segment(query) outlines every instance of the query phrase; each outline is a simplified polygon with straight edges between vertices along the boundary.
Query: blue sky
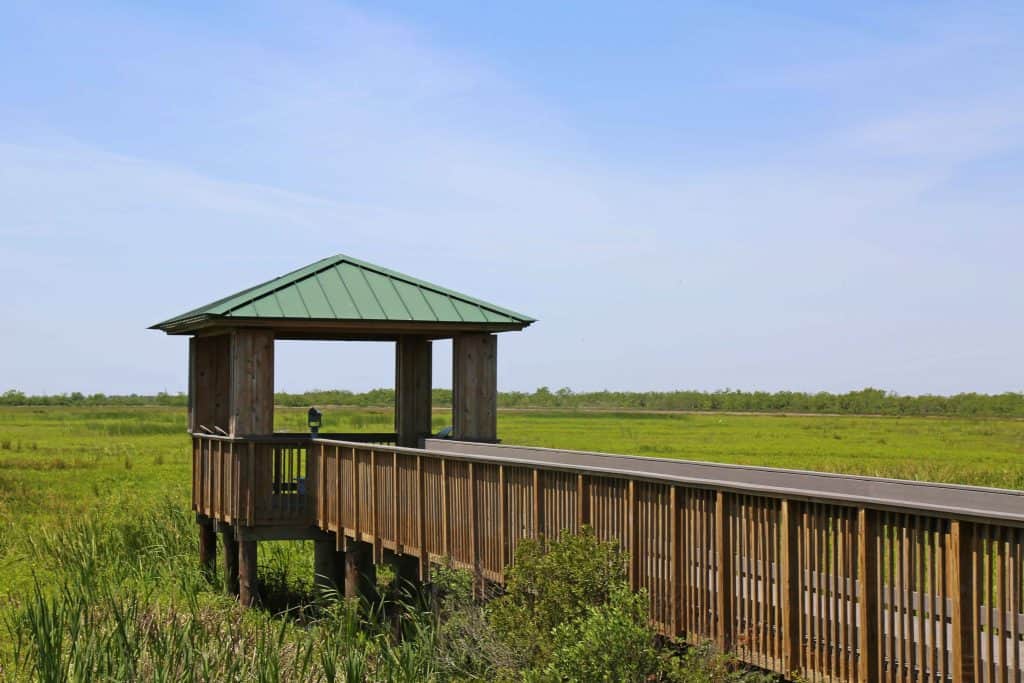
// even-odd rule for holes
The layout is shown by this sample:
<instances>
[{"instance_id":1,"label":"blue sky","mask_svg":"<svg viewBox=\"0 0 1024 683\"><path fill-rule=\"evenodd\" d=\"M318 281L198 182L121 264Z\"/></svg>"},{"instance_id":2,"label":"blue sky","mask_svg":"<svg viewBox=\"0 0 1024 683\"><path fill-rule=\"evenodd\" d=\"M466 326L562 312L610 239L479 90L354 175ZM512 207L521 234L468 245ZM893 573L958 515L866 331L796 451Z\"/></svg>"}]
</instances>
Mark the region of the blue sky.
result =
<instances>
[{"instance_id":1,"label":"blue sky","mask_svg":"<svg viewBox=\"0 0 1024 683\"><path fill-rule=\"evenodd\" d=\"M540 323L500 340L499 383L503 389L570 386L576 389L785 389L842 391L870 385L904 393L1024 390L1024 79L1024 11L1019 3L705 3L241 3L214 8L205 3L13 3L0 7L0 287L0 391L171 392L185 389L186 343L145 329L149 324L335 252L351 254L534 315ZM285 389L390 386L394 373L388 345L279 343L277 385ZM435 385L450 386L448 348L435 349Z\"/></svg>"}]
</instances>

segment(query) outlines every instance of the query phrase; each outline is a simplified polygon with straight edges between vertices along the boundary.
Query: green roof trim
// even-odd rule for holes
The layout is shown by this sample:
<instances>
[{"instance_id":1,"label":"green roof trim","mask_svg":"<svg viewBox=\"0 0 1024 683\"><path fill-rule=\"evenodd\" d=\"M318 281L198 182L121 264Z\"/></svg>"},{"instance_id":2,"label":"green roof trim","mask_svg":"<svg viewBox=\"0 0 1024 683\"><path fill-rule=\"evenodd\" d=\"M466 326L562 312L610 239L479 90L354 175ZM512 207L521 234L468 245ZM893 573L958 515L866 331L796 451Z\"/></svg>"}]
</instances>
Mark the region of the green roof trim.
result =
<instances>
[{"instance_id":1,"label":"green roof trim","mask_svg":"<svg viewBox=\"0 0 1024 683\"><path fill-rule=\"evenodd\" d=\"M496 324L525 327L536 320L527 316L428 282L344 255L340 254L316 262L276 278L153 325L151 329L176 330L211 319L255 319L293 321L301 320L463 324L474 325Z\"/></svg>"}]
</instances>

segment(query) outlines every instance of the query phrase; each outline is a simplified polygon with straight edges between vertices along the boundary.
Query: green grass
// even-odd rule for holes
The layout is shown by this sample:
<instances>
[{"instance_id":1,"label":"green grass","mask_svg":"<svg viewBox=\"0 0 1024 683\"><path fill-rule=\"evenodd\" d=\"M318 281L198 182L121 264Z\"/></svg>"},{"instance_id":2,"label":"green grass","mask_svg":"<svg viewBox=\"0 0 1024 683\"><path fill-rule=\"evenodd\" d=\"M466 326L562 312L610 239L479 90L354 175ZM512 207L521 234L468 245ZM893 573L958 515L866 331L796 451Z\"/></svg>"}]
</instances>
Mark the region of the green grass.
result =
<instances>
[{"instance_id":1,"label":"green grass","mask_svg":"<svg viewBox=\"0 0 1024 683\"><path fill-rule=\"evenodd\" d=\"M260 571L271 590L274 610L242 614L214 588L205 585L195 570L195 532L189 512L190 453L183 409L164 407L99 408L58 407L0 407L0 617L56 619L77 613L75 591L102 574L101 585L118 587L101 600L93 596L88 609L146 609L154 620L181 619L196 637L275 640L279 629L301 628L295 622L274 618L273 611L291 608L311 597L312 548L302 543L261 543ZM499 436L507 443L852 473L1024 489L1024 421L1004 419L790 416L542 411L503 411L499 418ZM323 431L391 431L392 417L389 410L326 408ZM303 431L306 411L284 407L277 412L278 430ZM0 636L0 666L9 669L17 644ZM433 418L435 428L449 424L449 415L438 411ZM285 633L291 651L309 642ZM228 656L225 649L197 653L211 659ZM225 635L226 618L245 634ZM152 632L151 636L171 638L174 630ZM137 614L133 624L147 621Z\"/></svg>"}]
</instances>

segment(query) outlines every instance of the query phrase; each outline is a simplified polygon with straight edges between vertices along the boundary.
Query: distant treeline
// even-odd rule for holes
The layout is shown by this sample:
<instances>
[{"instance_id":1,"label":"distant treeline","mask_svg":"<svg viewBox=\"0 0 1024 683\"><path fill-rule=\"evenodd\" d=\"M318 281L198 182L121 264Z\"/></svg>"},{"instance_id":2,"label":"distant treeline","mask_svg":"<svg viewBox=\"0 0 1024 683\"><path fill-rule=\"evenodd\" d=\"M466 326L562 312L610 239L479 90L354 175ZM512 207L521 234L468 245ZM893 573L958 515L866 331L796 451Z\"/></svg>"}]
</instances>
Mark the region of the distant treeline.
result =
<instances>
[{"instance_id":1,"label":"distant treeline","mask_svg":"<svg viewBox=\"0 0 1024 683\"><path fill-rule=\"evenodd\" d=\"M930 395L906 396L871 388L839 394L825 392L809 393L788 391L770 392L732 390L656 392L575 392L567 387L553 391L545 386L533 392L501 392L497 403L504 408L615 409L758 412L832 413L846 414L984 416L993 417L1024 417L1024 393L1006 393L995 395L965 393L949 396ZM186 406L187 398L185 394L127 395L84 394L76 392L69 394L31 396L16 390L10 390L0 395L0 405L17 406L132 406L147 405ZM277 405L300 407L315 405L342 405L364 407L388 407L394 405L394 390L376 389L360 393L342 390L316 390L299 394L277 393L275 399ZM434 406L451 406L451 389L433 389Z\"/></svg>"}]
</instances>

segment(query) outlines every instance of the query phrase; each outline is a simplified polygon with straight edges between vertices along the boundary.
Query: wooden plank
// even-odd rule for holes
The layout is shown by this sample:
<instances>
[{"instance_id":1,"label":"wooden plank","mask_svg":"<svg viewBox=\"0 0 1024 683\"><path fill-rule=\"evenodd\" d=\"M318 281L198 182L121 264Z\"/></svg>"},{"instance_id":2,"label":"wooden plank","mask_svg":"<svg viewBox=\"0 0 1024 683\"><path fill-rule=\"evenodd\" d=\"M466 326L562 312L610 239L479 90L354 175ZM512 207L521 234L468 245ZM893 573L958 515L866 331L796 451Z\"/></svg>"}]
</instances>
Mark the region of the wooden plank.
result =
<instances>
[{"instance_id":1,"label":"wooden plank","mask_svg":"<svg viewBox=\"0 0 1024 683\"><path fill-rule=\"evenodd\" d=\"M949 550L947 557L948 594L952 599L952 672L954 683L973 683L977 680L976 675L975 642L978 635L977 612L975 563L976 556L973 524L954 520L950 524L948 544Z\"/></svg>"},{"instance_id":2,"label":"wooden plank","mask_svg":"<svg viewBox=\"0 0 1024 683\"><path fill-rule=\"evenodd\" d=\"M442 546L446 561L451 562L451 535L449 529L449 490L446 466L446 459L441 458L440 464L441 468L440 480L441 492L442 524Z\"/></svg>"},{"instance_id":3,"label":"wooden plank","mask_svg":"<svg viewBox=\"0 0 1024 683\"><path fill-rule=\"evenodd\" d=\"M481 574L479 527L477 504L476 480L474 463L468 463L469 495L468 505L469 509L470 542L474 580L474 593L482 597L483 590Z\"/></svg>"},{"instance_id":4,"label":"wooden plank","mask_svg":"<svg viewBox=\"0 0 1024 683\"><path fill-rule=\"evenodd\" d=\"M427 549L426 534L425 491L425 486L422 457L417 454L416 459L417 493L417 528L420 574L420 580L424 582L429 581L429 553Z\"/></svg>"},{"instance_id":5,"label":"wooden plank","mask_svg":"<svg viewBox=\"0 0 1024 683\"><path fill-rule=\"evenodd\" d=\"M671 486L669 490L669 535L668 550L669 554L667 584L670 591L669 600L671 637L677 637L681 631L680 617L681 605L681 546L679 516L680 518L679 502L677 496L677 487ZM580 477L579 496L583 497L583 488L582 474Z\"/></svg>"},{"instance_id":6,"label":"wooden plank","mask_svg":"<svg viewBox=\"0 0 1024 683\"><path fill-rule=\"evenodd\" d=\"M860 654L860 662L858 672L858 680L862 683L870 683L881 680L881 669L882 661L879 646L879 635L880 631L878 602L879 594L879 566L881 551L879 540L879 519L876 511L861 507L858 511L857 524L857 576L860 586L860 593L857 605L859 617L858 633Z\"/></svg>"},{"instance_id":7,"label":"wooden plank","mask_svg":"<svg viewBox=\"0 0 1024 683\"><path fill-rule=\"evenodd\" d=\"M501 566L503 579L505 568L509 563L508 552L507 517L506 502L506 490L505 469L504 465L498 465L498 472L499 522L499 562Z\"/></svg>"},{"instance_id":8,"label":"wooden plank","mask_svg":"<svg viewBox=\"0 0 1024 683\"><path fill-rule=\"evenodd\" d=\"M727 492L717 490L715 500L715 550L717 554L716 581L717 619L717 628L716 639L719 649L724 652L730 650L732 646L733 616L732 611L734 593L732 563L732 550L729 525L731 517L727 509Z\"/></svg>"},{"instance_id":9,"label":"wooden plank","mask_svg":"<svg viewBox=\"0 0 1024 683\"><path fill-rule=\"evenodd\" d=\"M400 555L403 551L401 541L402 537L399 510L399 496L398 455L397 451L393 451L391 464L392 468L392 486L391 495L392 499L393 537L395 544L395 552Z\"/></svg>"}]
</instances>

